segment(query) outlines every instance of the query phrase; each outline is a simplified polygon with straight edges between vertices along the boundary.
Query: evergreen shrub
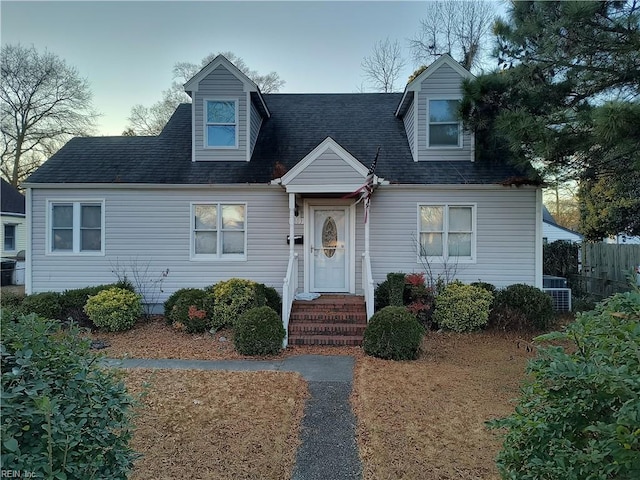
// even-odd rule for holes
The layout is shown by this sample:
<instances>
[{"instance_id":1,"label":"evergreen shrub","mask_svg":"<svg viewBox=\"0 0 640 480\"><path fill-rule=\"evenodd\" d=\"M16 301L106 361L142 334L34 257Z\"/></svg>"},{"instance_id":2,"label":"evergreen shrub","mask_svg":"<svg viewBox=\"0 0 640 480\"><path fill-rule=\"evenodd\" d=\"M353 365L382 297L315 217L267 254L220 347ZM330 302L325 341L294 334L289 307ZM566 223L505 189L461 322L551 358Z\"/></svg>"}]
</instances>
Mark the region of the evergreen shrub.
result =
<instances>
[{"instance_id":1,"label":"evergreen shrub","mask_svg":"<svg viewBox=\"0 0 640 480\"><path fill-rule=\"evenodd\" d=\"M61 297L60 293L56 292L43 292L25 296L20 306L18 307L21 312L25 314L29 314L33 313L40 317L48 319L60 319L62 314Z\"/></svg>"},{"instance_id":2,"label":"evergreen shrub","mask_svg":"<svg viewBox=\"0 0 640 480\"><path fill-rule=\"evenodd\" d=\"M142 314L141 296L124 288L110 288L101 291L96 295L89 297L85 306L85 312L93 324L100 328L104 328L109 331L122 331L131 329Z\"/></svg>"},{"instance_id":3,"label":"evergreen shrub","mask_svg":"<svg viewBox=\"0 0 640 480\"><path fill-rule=\"evenodd\" d=\"M127 281L122 281L116 283L85 287L77 289L72 289L64 291L60 296L60 302L62 310L61 317L62 320L71 319L82 326L92 328L96 327L89 318L84 309L89 297L96 295L102 291L112 288L122 288L134 292L133 285Z\"/></svg>"},{"instance_id":4,"label":"evergreen shrub","mask_svg":"<svg viewBox=\"0 0 640 480\"><path fill-rule=\"evenodd\" d=\"M25 297L25 295L20 294L8 291L3 291L0 297L0 307L16 309L21 305Z\"/></svg>"},{"instance_id":5,"label":"evergreen shrub","mask_svg":"<svg viewBox=\"0 0 640 480\"><path fill-rule=\"evenodd\" d=\"M493 309L491 313L489 324L492 328L498 328L504 330L544 330L548 328L554 318L553 305L551 297L538 288L523 284L514 284L496 292Z\"/></svg>"},{"instance_id":6,"label":"evergreen shrub","mask_svg":"<svg viewBox=\"0 0 640 480\"><path fill-rule=\"evenodd\" d=\"M172 313L177 302L182 296L188 295L192 292L200 292L204 290L195 288L184 288L177 290L167 298L163 305L164 309L164 315L165 321L169 324L173 323L172 317ZM197 297L198 293L195 294Z\"/></svg>"},{"instance_id":7,"label":"evergreen shrub","mask_svg":"<svg viewBox=\"0 0 640 480\"><path fill-rule=\"evenodd\" d=\"M212 318L212 328L217 329L226 326L234 326L242 314L252 308L266 305L266 297L263 289L254 281L236 278L233 278L229 280L220 282L213 286L213 295L215 302L214 314Z\"/></svg>"},{"instance_id":8,"label":"evergreen shrub","mask_svg":"<svg viewBox=\"0 0 640 480\"><path fill-rule=\"evenodd\" d=\"M2 318L2 340L1 359L2 393L1 414L2 418L0 451L2 468L8 471L30 472L34 478L61 479L126 479L136 457L131 447L133 402L116 370L103 368L89 349L89 341L80 337L78 327L73 325L63 329L59 322L40 318L32 314L13 321Z\"/></svg>"},{"instance_id":9,"label":"evergreen shrub","mask_svg":"<svg viewBox=\"0 0 640 480\"><path fill-rule=\"evenodd\" d=\"M492 294L484 288L468 285L456 281L447 285L441 293L435 298L435 305L434 320L440 327L458 332L468 332L482 328L487 324L491 303L493 299Z\"/></svg>"},{"instance_id":10,"label":"evergreen shrub","mask_svg":"<svg viewBox=\"0 0 640 480\"><path fill-rule=\"evenodd\" d=\"M375 313L371 318L364 333L363 342L363 349L366 354L384 359L403 360L412 360L418 358L422 341L425 331L424 327L417 320L405 307L389 306Z\"/></svg>"},{"instance_id":11,"label":"evergreen shrub","mask_svg":"<svg viewBox=\"0 0 640 480\"><path fill-rule=\"evenodd\" d=\"M282 348L283 341L286 334L282 322L278 313L268 306L264 306L251 309L242 314L236 323L234 330L234 344L237 351L242 354L247 355L268 355L277 354Z\"/></svg>"},{"instance_id":12,"label":"evergreen shrub","mask_svg":"<svg viewBox=\"0 0 640 480\"><path fill-rule=\"evenodd\" d=\"M640 354L640 289L634 291L615 295L599 304L594 311L578 314L577 318L561 332L553 332L537 338L543 345L528 366L529 382L525 384L515 412L508 417L488 423L490 427L504 429L503 447L496 460L502 478L525 480L554 479L579 480L584 479L609 479L630 480L640 478ZM563 346L553 346L557 341Z\"/></svg>"},{"instance_id":13,"label":"evergreen shrub","mask_svg":"<svg viewBox=\"0 0 640 480\"><path fill-rule=\"evenodd\" d=\"M188 288L179 290L170 297L165 304L165 309L170 308L168 315L171 324L177 328L183 328L189 333L202 333L206 331L210 328L214 310L214 302L212 294L202 289Z\"/></svg>"}]
</instances>

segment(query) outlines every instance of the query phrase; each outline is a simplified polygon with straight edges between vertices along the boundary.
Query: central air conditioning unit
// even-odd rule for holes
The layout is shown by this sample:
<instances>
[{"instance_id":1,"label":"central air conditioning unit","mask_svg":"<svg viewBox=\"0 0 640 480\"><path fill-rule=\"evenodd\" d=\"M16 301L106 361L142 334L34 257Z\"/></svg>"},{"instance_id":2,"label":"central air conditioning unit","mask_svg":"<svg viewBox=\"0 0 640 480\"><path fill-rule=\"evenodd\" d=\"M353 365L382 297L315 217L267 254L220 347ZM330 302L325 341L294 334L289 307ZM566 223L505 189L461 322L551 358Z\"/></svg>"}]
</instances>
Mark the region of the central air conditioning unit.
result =
<instances>
[{"instance_id":1,"label":"central air conditioning unit","mask_svg":"<svg viewBox=\"0 0 640 480\"><path fill-rule=\"evenodd\" d=\"M547 275L543 275L543 291L552 297L554 311L561 312L571 312L571 289L567 287L567 282L566 278L562 277Z\"/></svg>"},{"instance_id":2,"label":"central air conditioning unit","mask_svg":"<svg viewBox=\"0 0 640 480\"><path fill-rule=\"evenodd\" d=\"M554 311L559 312L570 312L572 307L571 288L543 288L543 291L547 294L552 298Z\"/></svg>"}]
</instances>

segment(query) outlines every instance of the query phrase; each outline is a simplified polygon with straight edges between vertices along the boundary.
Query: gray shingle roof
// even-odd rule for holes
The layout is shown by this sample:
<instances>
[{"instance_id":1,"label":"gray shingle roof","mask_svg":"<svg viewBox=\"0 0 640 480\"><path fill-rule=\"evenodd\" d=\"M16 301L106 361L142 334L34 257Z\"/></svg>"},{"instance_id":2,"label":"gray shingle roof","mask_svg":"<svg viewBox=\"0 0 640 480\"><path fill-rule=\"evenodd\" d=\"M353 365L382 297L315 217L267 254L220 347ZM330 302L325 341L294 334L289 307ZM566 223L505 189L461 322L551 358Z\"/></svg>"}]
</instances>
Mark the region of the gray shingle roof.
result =
<instances>
[{"instance_id":1,"label":"gray shingle roof","mask_svg":"<svg viewBox=\"0 0 640 480\"><path fill-rule=\"evenodd\" d=\"M377 148L381 147L376 174L393 183L422 184L473 184L508 183L510 179L524 176L524 172L502 162L413 162L402 120L393 115L403 94L265 94L264 98L272 116L263 122L251 162L191 162L191 104L180 105L159 137L107 137L75 138L69 142L30 177L28 183L142 183L165 184L254 183L266 183L281 174L274 174L275 163L280 162L288 171L329 135L368 168L373 159Z\"/></svg>"},{"instance_id":2,"label":"gray shingle roof","mask_svg":"<svg viewBox=\"0 0 640 480\"><path fill-rule=\"evenodd\" d=\"M25 215L25 197L13 186L3 179L1 179L0 192L0 211L3 213L11 213Z\"/></svg>"}]
</instances>

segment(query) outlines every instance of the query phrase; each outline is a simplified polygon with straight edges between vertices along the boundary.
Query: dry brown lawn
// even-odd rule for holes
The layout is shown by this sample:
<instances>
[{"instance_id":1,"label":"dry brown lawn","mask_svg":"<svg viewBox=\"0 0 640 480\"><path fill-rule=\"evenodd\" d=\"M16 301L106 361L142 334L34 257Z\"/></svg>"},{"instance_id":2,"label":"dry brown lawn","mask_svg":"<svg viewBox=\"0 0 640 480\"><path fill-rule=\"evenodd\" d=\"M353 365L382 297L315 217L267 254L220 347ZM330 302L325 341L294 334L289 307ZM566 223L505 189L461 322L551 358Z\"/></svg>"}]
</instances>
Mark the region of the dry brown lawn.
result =
<instances>
[{"instance_id":1,"label":"dry brown lawn","mask_svg":"<svg viewBox=\"0 0 640 480\"><path fill-rule=\"evenodd\" d=\"M134 328L128 331L112 333L104 331L95 331L90 334L91 339L105 341L111 345L99 352L111 358L119 358L128 357L133 358L214 360L227 359L240 359L257 358L240 355L235 351L233 343L233 332L228 329L217 332L214 336L209 333L191 334L177 330L166 323L162 317L157 317L147 321L142 320L136 324ZM266 357L272 359L295 355L308 354L343 355L362 356L362 350L358 347L347 347L297 346L288 348L277 356Z\"/></svg>"},{"instance_id":2,"label":"dry brown lawn","mask_svg":"<svg viewBox=\"0 0 640 480\"><path fill-rule=\"evenodd\" d=\"M135 464L131 480L176 478L228 480L244 479L279 480L291 477L299 441L299 428L308 391L303 379L295 373L149 370L136 369L126 371L127 386L135 395L145 391L135 422L137 427L132 443L133 449L143 455Z\"/></svg>"},{"instance_id":3,"label":"dry brown lawn","mask_svg":"<svg viewBox=\"0 0 640 480\"><path fill-rule=\"evenodd\" d=\"M424 343L425 352L419 360L412 362L396 362L364 357L357 361L352 399L358 422L358 441L363 467L363 479L452 480L500 478L493 462L501 444L497 433L486 430L484 421L509 414L513 409L512 399L518 396L520 382L524 379L525 361L533 355L518 337L485 332L476 334L430 333Z\"/></svg>"},{"instance_id":4,"label":"dry brown lawn","mask_svg":"<svg viewBox=\"0 0 640 480\"><path fill-rule=\"evenodd\" d=\"M528 338L489 332L472 334L431 333L425 338L423 355L415 362L386 361L364 356L360 347L291 347L276 357L304 354L335 354L356 356L352 403L358 422L358 439L364 480L441 480L498 479L494 459L500 447L499 434L486 430L485 421L511 413L524 375L526 361L535 354L526 348ZM153 478L240 479L288 479L292 471L306 391L306 383L298 375L274 372L213 372L158 371L153 377L150 371L133 370L128 373L132 387L151 377L152 385L139 418L134 447L146 455L138 462L133 479ZM108 341L112 346L102 351L109 357L207 359L246 358L234 352L231 331L194 335L176 331L159 319L138 324L132 331L112 334L97 331L92 337Z\"/></svg>"}]
</instances>

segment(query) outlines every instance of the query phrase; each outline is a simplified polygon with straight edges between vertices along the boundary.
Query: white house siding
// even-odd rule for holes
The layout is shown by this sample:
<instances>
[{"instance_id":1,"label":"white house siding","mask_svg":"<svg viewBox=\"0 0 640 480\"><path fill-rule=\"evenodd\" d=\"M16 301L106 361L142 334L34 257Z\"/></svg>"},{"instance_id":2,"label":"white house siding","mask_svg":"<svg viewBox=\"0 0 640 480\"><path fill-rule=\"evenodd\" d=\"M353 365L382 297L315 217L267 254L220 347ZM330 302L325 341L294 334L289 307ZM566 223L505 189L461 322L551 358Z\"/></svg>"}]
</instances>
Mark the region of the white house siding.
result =
<instances>
[{"instance_id":1,"label":"white house siding","mask_svg":"<svg viewBox=\"0 0 640 480\"><path fill-rule=\"evenodd\" d=\"M15 256L20 250L26 250L26 222L24 217L9 215L2 215L0 222L0 256ZM15 249L8 251L4 250L4 225L15 225L16 241Z\"/></svg>"},{"instance_id":2,"label":"white house siding","mask_svg":"<svg viewBox=\"0 0 640 480\"><path fill-rule=\"evenodd\" d=\"M458 277L462 282L485 281L501 287L516 283L535 284L536 208L536 190L531 188L455 186L449 187L425 187L383 186L374 193L371 204L371 257L373 278L376 283L381 283L389 272L425 272L424 266L417 259L416 241L417 237L417 207L419 203L434 204L459 203L476 205L477 230L476 235L476 263L453 263ZM442 265L432 264L435 275L441 271Z\"/></svg>"},{"instance_id":3,"label":"white house siding","mask_svg":"<svg viewBox=\"0 0 640 480\"><path fill-rule=\"evenodd\" d=\"M418 93L418 124L415 128L418 139L418 160L423 161L435 160L472 161L472 135L468 132L463 132L463 148L427 148L427 132L428 122L427 111L428 99L441 99L462 98L461 86L462 78L456 71L447 64L443 64L421 83L421 89Z\"/></svg>"},{"instance_id":4,"label":"white house siding","mask_svg":"<svg viewBox=\"0 0 640 480\"><path fill-rule=\"evenodd\" d=\"M193 106L195 113L195 125L194 129L195 145L195 161L214 161L218 160L229 161L247 161L247 96L242 82L232 74L223 66L219 66L200 82L198 91L193 93ZM204 149L204 98L238 99L238 105L238 149Z\"/></svg>"},{"instance_id":5,"label":"white house siding","mask_svg":"<svg viewBox=\"0 0 640 480\"><path fill-rule=\"evenodd\" d=\"M255 106L251 102L251 106L250 121L251 125L250 142L251 142L250 149L250 155L253 153L258 136L262 122L262 118Z\"/></svg>"},{"instance_id":6,"label":"white house siding","mask_svg":"<svg viewBox=\"0 0 640 480\"><path fill-rule=\"evenodd\" d=\"M552 243L556 241L561 240L575 242L581 242L582 240L581 236L577 234L558 227L543 221L543 239L546 239L546 243Z\"/></svg>"},{"instance_id":7,"label":"white house siding","mask_svg":"<svg viewBox=\"0 0 640 480\"><path fill-rule=\"evenodd\" d=\"M348 185L359 184L364 181L362 174L356 171L353 167L348 164L339 156L331 150L327 150L310 164L288 184L291 185L325 185L329 184L338 185Z\"/></svg>"},{"instance_id":8,"label":"white house siding","mask_svg":"<svg viewBox=\"0 0 640 480\"><path fill-rule=\"evenodd\" d=\"M149 265L150 278L157 279L162 271L170 269L158 302L163 302L172 292L185 287L203 287L233 277L248 278L281 289L287 266L289 248L286 241L288 231L288 197L279 186L254 188L142 189L89 189L85 190L33 189L32 268L32 292L55 291L114 282L116 278L113 271L116 264L129 268L132 259L142 266ZM192 202L247 202L247 261L190 261L190 210ZM47 255L45 249L47 232L45 213L47 200L105 199L105 256Z\"/></svg>"},{"instance_id":9,"label":"white house siding","mask_svg":"<svg viewBox=\"0 0 640 480\"><path fill-rule=\"evenodd\" d=\"M404 115L403 120L409 144L412 154L413 158L416 159L415 143L414 114L415 102L412 100L410 105Z\"/></svg>"}]
</instances>

